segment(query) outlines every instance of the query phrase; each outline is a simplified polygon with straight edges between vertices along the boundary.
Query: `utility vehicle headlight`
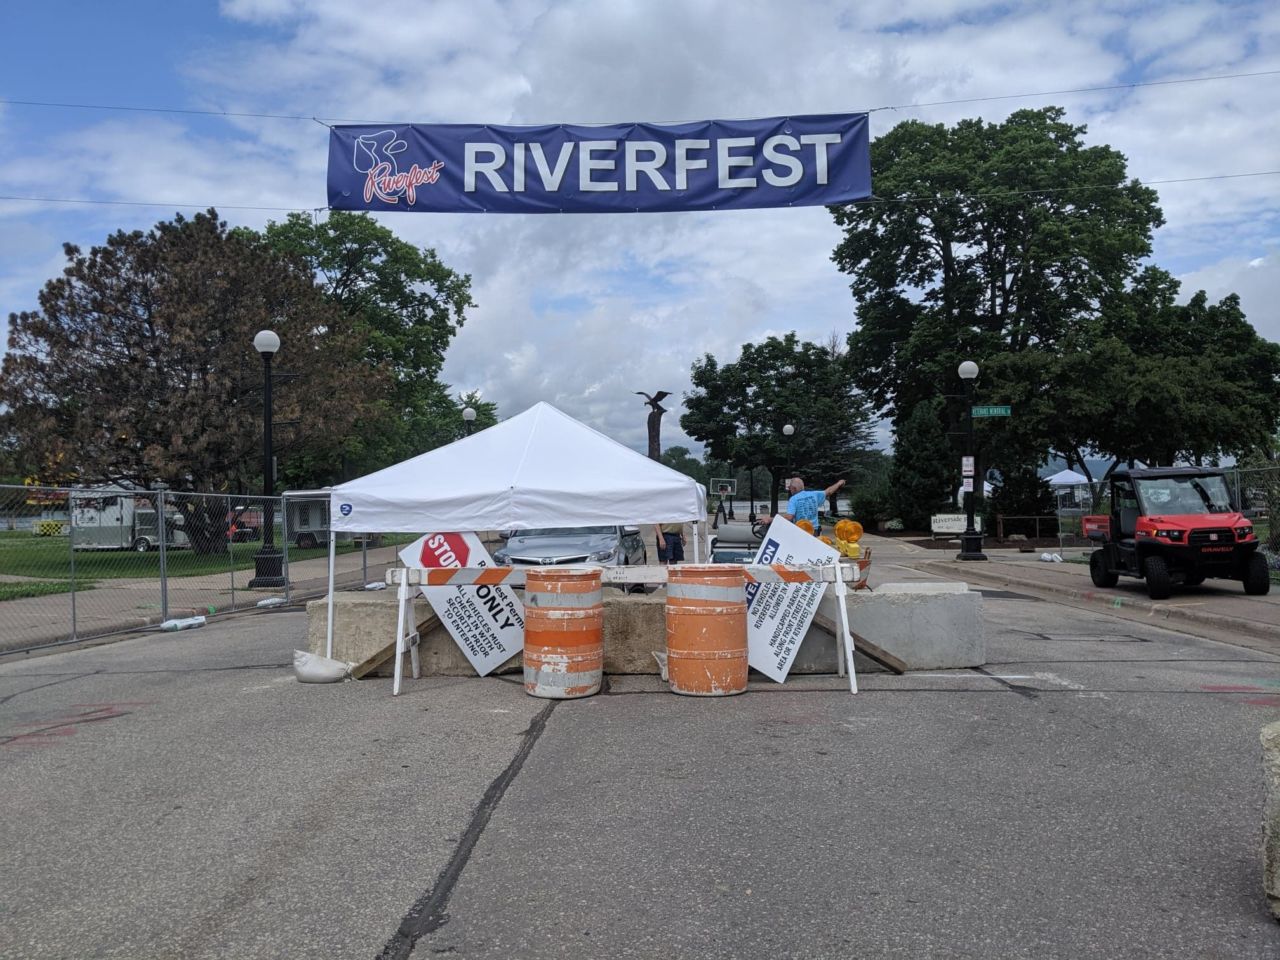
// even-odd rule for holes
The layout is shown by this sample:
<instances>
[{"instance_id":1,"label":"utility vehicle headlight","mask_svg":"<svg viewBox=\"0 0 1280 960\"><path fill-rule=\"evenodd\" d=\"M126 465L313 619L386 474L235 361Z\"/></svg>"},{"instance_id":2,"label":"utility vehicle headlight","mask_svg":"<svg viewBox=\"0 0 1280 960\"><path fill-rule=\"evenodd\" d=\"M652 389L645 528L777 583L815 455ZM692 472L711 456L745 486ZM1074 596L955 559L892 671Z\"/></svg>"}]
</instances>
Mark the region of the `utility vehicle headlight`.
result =
<instances>
[{"instance_id":1,"label":"utility vehicle headlight","mask_svg":"<svg viewBox=\"0 0 1280 960\"><path fill-rule=\"evenodd\" d=\"M1186 531L1179 529L1162 529L1156 531L1156 536L1160 538L1165 538L1175 542L1182 542Z\"/></svg>"},{"instance_id":2,"label":"utility vehicle headlight","mask_svg":"<svg viewBox=\"0 0 1280 960\"><path fill-rule=\"evenodd\" d=\"M1251 525L1247 525L1234 528L1238 539L1243 540L1249 539L1253 533L1253 529Z\"/></svg>"}]
</instances>

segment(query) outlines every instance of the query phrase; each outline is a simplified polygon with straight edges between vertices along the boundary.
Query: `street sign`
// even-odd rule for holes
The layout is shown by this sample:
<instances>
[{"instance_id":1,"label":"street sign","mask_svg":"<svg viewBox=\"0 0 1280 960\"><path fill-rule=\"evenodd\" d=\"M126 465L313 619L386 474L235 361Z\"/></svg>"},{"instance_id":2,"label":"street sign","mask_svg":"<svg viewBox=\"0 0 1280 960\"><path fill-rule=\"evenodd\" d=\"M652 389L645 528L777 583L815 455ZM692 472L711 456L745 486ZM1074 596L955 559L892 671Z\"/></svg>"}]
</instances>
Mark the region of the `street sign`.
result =
<instances>
[{"instance_id":1,"label":"street sign","mask_svg":"<svg viewBox=\"0 0 1280 960\"><path fill-rule=\"evenodd\" d=\"M1007 405L972 406L972 416L976 418L981 417L1006 417L1011 416L1011 406Z\"/></svg>"},{"instance_id":2,"label":"street sign","mask_svg":"<svg viewBox=\"0 0 1280 960\"><path fill-rule=\"evenodd\" d=\"M962 479L962 493L973 493L975 488L973 477L966 477Z\"/></svg>"},{"instance_id":3,"label":"street sign","mask_svg":"<svg viewBox=\"0 0 1280 960\"><path fill-rule=\"evenodd\" d=\"M975 469L974 458L973 456L964 456L962 459L962 476L966 477L970 477L974 476Z\"/></svg>"}]
</instances>

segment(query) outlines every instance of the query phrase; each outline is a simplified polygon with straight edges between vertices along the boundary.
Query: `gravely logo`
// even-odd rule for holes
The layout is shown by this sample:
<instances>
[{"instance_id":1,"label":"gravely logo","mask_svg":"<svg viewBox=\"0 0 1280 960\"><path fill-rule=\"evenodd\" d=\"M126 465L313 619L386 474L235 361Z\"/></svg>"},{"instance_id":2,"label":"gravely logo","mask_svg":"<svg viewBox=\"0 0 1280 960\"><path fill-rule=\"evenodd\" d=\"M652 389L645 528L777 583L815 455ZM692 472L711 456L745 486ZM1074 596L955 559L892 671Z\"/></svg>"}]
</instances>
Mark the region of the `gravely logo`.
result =
<instances>
[{"instance_id":1,"label":"gravely logo","mask_svg":"<svg viewBox=\"0 0 1280 960\"><path fill-rule=\"evenodd\" d=\"M445 162L436 160L424 168L414 163L405 173L399 170L396 155L407 149L407 143L397 138L395 130L385 130L371 135L364 135L357 138L354 145L353 166L359 172L367 173L363 196L366 204L376 198L389 204L398 204L402 196L411 207L416 201L416 191L419 186L437 183Z\"/></svg>"}]
</instances>

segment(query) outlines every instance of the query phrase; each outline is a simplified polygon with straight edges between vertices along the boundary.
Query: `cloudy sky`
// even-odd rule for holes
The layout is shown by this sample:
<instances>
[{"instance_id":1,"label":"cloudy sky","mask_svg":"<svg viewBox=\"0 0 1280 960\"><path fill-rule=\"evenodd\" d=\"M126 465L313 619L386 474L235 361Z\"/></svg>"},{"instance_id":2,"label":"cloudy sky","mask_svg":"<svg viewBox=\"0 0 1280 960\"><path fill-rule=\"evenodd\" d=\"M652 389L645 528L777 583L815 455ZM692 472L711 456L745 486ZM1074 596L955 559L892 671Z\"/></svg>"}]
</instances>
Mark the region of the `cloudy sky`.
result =
<instances>
[{"instance_id":1,"label":"cloudy sky","mask_svg":"<svg viewBox=\"0 0 1280 960\"><path fill-rule=\"evenodd\" d=\"M97 243L116 228L145 228L183 205L216 206L229 221L258 227L290 210L324 207L327 129L317 121L34 106L21 101L293 115L335 121L475 122L500 124L699 120L870 111L873 138L905 118L950 123L967 116L997 122L1015 109L1060 104L1094 143L1108 143L1128 156L1130 174L1156 184L1168 224L1157 233L1154 260L1184 281L1183 293L1240 294L1250 320L1266 338L1280 336L1280 5L1273 2L969 2L965 0L867 0L857 3L690 0L439 0L228 0L213 2L53 0L43 5L8 3L0 11L0 196L113 201L89 205L0 199L0 315L32 307L41 284L62 268L61 242ZM380 219L406 240L435 247L448 265L472 275L477 306L449 352L444 373L457 390L479 389L508 416L544 399L637 449L644 448L645 410L634 390L687 391L690 364L705 353L732 360L742 343L791 330L820 341L857 323L846 280L829 261L840 234L824 208L764 211L556 216L387 214ZM675 404L664 422L663 444L685 443ZM1184 84L1175 80L1268 73Z\"/></svg>"}]
</instances>

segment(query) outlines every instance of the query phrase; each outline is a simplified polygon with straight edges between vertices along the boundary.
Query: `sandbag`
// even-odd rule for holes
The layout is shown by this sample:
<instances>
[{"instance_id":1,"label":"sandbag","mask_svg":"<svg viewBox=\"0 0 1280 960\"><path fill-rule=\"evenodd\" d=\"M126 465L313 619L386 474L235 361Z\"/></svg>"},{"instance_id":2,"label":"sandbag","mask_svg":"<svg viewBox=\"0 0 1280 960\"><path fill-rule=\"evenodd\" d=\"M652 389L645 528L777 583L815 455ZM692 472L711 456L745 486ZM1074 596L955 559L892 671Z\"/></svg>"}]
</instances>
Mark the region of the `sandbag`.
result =
<instances>
[{"instance_id":1,"label":"sandbag","mask_svg":"<svg viewBox=\"0 0 1280 960\"><path fill-rule=\"evenodd\" d=\"M337 660L300 650L294 650L294 671L299 682L308 683L329 683L342 681L351 678L351 671L355 663Z\"/></svg>"}]
</instances>

